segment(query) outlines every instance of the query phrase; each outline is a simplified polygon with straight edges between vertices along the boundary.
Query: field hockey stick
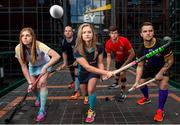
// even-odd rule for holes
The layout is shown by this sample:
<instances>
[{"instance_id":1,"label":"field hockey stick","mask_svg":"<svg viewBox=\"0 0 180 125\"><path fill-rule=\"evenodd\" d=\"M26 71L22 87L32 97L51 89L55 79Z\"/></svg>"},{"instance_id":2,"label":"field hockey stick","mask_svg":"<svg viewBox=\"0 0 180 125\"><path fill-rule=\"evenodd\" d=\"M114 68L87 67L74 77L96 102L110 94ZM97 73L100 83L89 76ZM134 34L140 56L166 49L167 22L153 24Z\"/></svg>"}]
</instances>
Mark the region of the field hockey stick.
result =
<instances>
[{"instance_id":1,"label":"field hockey stick","mask_svg":"<svg viewBox=\"0 0 180 125\"><path fill-rule=\"evenodd\" d=\"M143 83L136 86L135 88L132 87L127 91L130 92L141 87L155 81L157 80L154 78L152 79L151 79Z\"/></svg>"},{"instance_id":2,"label":"field hockey stick","mask_svg":"<svg viewBox=\"0 0 180 125\"><path fill-rule=\"evenodd\" d=\"M61 70L65 70L65 69L75 66L72 64L70 65L68 65L63 68L62 69L60 65L56 70L57 72Z\"/></svg>"},{"instance_id":3,"label":"field hockey stick","mask_svg":"<svg viewBox=\"0 0 180 125\"><path fill-rule=\"evenodd\" d=\"M151 79L137 86L135 87L137 88L130 87L132 88L128 89L127 93L126 91L126 96L132 91L137 89L152 82L156 81L156 79L154 78L152 79ZM105 97L105 101L111 101L116 100L116 96L112 96L114 97ZM118 102L124 102L125 99L121 98L123 99L118 98Z\"/></svg>"},{"instance_id":4,"label":"field hockey stick","mask_svg":"<svg viewBox=\"0 0 180 125\"><path fill-rule=\"evenodd\" d=\"M71 65L69 65L65 68L69 68L74 66L72 63Z\"/></svg>"},{"instance_id":5,"label":"field hockey stick","mask_svg":"<svg viewBox=\"0 0 180 125\"><path fill-rule=\"evenodd\" d=\"M11 121L18 110L21 109L23 103L26 99L29 93L29 91L27 91L20 102L18 103L13 111L9 117L10 118L7 118L4 120L7 125L10 121ZM45 74L44 72L44 74L40 74L33 84L32 90L34 89L34 85L35 87L41 77ZM50 73L55 72L58 70L56 69L52 69L54 70L48 71Z\"/></svg>"},{"instance_id":6,"label":"field hockey stick","mask_svg":"<svg viewBox=\"0 0 180 125\"><path fill-rule=\"evenodd\" d=\"M15 108L9 117L4 120L7 125L13 118L16 112L21 108L22 104L26 99L28 94L28 93L27 91L21 101L17 104Z\"/></svg>"},{"instance_id":7,"label":"field hockey stick","mask_svg":"<svg viewBox=\"0 0 180 125\"><path fill-rule=\"evenodd\" d=\"M29 91L27 91L20 102L18 103L10 116L10 117L5 119L5 123L7 124L11 121L18 110L21 109L23 103L26 99L29 93ZM39 80L44 74L41 75L40 74L36 80L33 85L36 85Z\"/></svg>"},{"instance_id":8,"label":"field hockey stick","mask_svg":"<svg viewBox=\"0 0 180 125\"><path fill-rule=\"evenodd\" d=\"M139 58L134 61L133 61L125 66L121 68L114 71L113 70L114 73L112 74L116 75L116 74L121 72L133 66L142 61L150 58L157 54L161 53L162 52L169 46L172 41L173 40L169 37L164 37L164 39L163 40L168 42L155 50L150 52L143 56Z\"/></svg>"}]
</instances>

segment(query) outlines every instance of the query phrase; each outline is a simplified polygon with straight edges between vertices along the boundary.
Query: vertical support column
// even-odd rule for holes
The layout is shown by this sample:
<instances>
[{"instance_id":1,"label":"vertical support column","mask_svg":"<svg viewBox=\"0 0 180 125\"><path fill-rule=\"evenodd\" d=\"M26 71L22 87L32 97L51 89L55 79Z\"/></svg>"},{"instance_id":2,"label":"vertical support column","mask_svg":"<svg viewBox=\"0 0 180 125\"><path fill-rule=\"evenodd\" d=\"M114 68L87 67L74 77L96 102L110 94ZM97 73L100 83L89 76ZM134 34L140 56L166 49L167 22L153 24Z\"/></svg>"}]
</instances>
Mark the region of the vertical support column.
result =
<instances>
[{"instance_id":1,"label":"vertical support column","mask_svg":"<svg viewBox=\"0 0 180 125\"><path fill-rule=\"evenodd\" d=\"M67 0L63 0L63 7L64 11L63 20L63 26L64 28L67 24L67 11L70 11L68 10L67 9Z\"/></svg>"},{"instance_id":2,"label":"vertical support column","mask_svg":"<svg viewBox=\"0 0 180 125\"><path fill-rule=\"evenodd\" d=\"M112 5L111 14L111 23L109 24L113 25L116 25L116 8L115 3L116 5L116 0L111 0L111 7Z\"/></svg>"}]
</instances>

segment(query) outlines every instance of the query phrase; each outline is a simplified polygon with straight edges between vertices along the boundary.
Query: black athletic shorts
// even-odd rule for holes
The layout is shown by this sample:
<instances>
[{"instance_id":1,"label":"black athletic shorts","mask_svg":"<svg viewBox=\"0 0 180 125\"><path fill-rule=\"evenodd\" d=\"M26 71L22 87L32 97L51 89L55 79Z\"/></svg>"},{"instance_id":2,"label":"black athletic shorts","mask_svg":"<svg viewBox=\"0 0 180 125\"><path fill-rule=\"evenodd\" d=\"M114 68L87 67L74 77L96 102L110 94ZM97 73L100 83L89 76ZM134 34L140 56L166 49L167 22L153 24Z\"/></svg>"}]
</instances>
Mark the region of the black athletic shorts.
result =
<instances>
[{"instance_id":1,"label":"black athletic shorts","mask_svg":"<svg viewBox=\"0 0 180 125\"><path fill-rule=\"evenodd\" d=\"M82 73L78 75L78 79L81 85L82 84L88 84L88 81L92 78L100 78L100 75L88 72L89 73L83 73L85 74Z\"/></svg>"},{"instance_id":2,"label":"black athletic shorts","mask_svg":"<svg viewBox=\"0 0 180 125\"><path fill-rule=\"evenodd\" d=\"M143 71L142 77L140 78L145 79L150 78L154 78L158 72L159 72L161 68L144 68ZM169 74L170 73L166 72L162 75L167 76L169 76Z\"/></svg>"}]
</instances>

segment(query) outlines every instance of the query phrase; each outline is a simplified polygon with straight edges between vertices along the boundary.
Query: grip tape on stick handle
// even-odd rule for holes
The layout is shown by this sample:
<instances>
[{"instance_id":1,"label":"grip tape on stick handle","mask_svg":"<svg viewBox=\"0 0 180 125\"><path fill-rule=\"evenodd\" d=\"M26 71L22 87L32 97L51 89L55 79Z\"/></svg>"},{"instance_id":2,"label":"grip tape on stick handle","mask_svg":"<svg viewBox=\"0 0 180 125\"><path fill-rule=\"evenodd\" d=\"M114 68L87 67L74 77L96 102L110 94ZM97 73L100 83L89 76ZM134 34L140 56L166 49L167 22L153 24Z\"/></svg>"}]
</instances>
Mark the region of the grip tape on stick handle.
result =
<instances>
[{"instance_id":1,"label":"grip tape on stick handle","mask_svg":"<svg viewBox=\"0 0 180 125\"><path fill-rule=\"evenodd\" d=\"M152 79L147 81L137 86L135 87L137 88L131 88L128 90L129 92L139 88L152 82L156 81L156 79L154 78Z\"/></svg>"}]
</instances>

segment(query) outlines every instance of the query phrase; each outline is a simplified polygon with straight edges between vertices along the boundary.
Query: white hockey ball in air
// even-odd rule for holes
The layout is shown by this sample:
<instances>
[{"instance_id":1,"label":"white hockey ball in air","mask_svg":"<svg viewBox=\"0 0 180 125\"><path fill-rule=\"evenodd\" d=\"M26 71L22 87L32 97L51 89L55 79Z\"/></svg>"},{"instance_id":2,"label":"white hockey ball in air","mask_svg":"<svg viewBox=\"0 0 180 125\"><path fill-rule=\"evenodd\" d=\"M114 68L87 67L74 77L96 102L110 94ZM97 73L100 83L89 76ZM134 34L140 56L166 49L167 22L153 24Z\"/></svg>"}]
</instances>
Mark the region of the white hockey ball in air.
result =
<instances>
[{"instance_id":1,"label":"white hockey ball in air","mask_svg":"<svg viewBox=\"0 0 180 125\"><path fill-rule=\"evenodd\" d=\"M57 5L52 5L54 6L51 6L49 11L51 16L56 19L58 19L62 17L64 12L63 8L61 6Z\"/></svg>"}]
</instances>

